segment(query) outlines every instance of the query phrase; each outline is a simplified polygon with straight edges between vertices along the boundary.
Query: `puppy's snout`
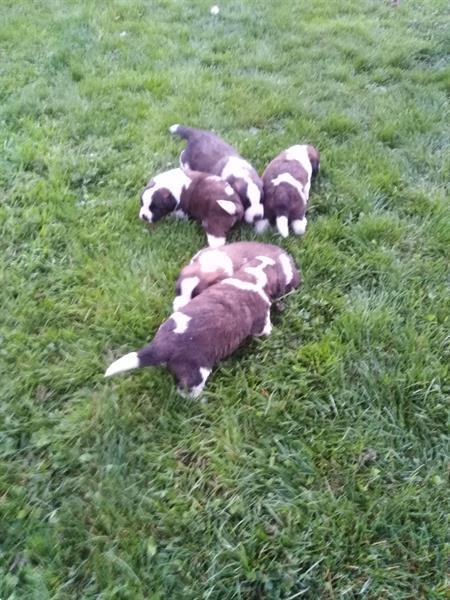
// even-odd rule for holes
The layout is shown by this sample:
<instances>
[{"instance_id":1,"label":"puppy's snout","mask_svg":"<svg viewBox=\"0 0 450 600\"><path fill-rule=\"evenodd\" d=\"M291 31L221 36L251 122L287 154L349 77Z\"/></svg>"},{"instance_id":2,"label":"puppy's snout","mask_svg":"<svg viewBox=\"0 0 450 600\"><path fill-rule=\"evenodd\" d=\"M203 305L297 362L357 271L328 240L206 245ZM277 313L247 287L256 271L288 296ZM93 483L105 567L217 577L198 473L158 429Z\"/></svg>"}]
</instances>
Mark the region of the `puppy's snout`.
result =
<instances>
[{"instance_id":1,"label":"puppy's snout","mask_svg":"<svg viewBox=\"0 0 450 600\"><path fill-rule=\"evenodd\" d=\"M139 213L139 217L140 219L150 223L152 221L151 216L149 218L149 216L145 211L141 209Z\"/></svg>"}]
</instances>

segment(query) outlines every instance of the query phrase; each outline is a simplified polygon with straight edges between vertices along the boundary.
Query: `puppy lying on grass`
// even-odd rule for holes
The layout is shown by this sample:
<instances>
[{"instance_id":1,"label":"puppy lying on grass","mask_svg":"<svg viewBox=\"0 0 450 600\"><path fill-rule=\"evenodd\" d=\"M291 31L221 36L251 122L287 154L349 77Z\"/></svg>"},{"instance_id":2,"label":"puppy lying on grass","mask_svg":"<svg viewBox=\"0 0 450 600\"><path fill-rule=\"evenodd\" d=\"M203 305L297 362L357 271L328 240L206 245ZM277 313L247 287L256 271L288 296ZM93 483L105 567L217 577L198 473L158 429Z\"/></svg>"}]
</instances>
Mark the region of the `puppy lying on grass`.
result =
<instances>
[{"instance_id":1,"label":"puppy lying on grass","mask_svg":"<svg viewBox=\"0 0 450 600\"><path fill-rule=\"evenodd\" d=\"M227 180L240 197L245 210L245 221L251 224L263 217L262 193L263 189L262 181L254 167L238 153L236 149L216 135L207 131L176 124L170 127L170 132L187 140L187 145L180 155L180 163L183 168L201 171L218 175Z\"/></svg>"},{"instance_id":2,"label":"puppy lying on grass","mask_svg":"<svg viewBox=\"0 0 450 600\"><path fill-rule=\"evenodd\" d=\"M259 257L269 258L279 263L284 275L284 293L299 285L298 272L291 256L278 246L264 243L244 241L228 244L218 249L203 249L194 256L188 265L182 269L176 283L176 296L173 303L173 309L177 311L184 306L193 298L215 283L233 275L249 262Z\"/></svg>"},{"instance_id":3,"label":"puppy lying on grass","mask_svg":"<svg viewBox=\"0 0 450 600\"><path fill-rule=\"evenodd\" d=\"M141 205L139 216L142 220L152 223L171 213L180 218L191 217L201 224L206 233L209 246L216 247L225 244L227 234L232 227L243 218L243 208L240 198L226 181L217 176L194 171L185 171L179 167L160 174L151 179L145 188L141 196Z\"/></svg>"},{"instance_id":4,"label":"puppy lying on grass","mask_svg":"<svg viewBox=\"0 0 450 600\"><path fill-rule=\"evenodd\" d=\"M182 310L175 311L159 328L152 342L136 352L128 353L111 364L105 372L105 377L141 367L163 365L174 375L178 383L178 391L183 395L198 397L202 391L214 365L235 351L243 341L251 336L269 335L272 329L270 310L272 298L281 296L286 290L286 275L280 263L266 256L259 256L249 262L232 276L209 287L186 304ZM294 281L300 282L298 273L295 268Z\"/></svg>"},{"instance_id":5,"label":"puppy lying on grass","mask_svg":"<svg viewBox=\"0 0 450 600\"><path fill-rule=\"evenodd\" d=\"M300 235L304 234L307 224L306 211L312 179L317 175L319 168L320 155L317 149L310 145L295 145L282 152L272 160L266 168L262 176L264 187L264 219L259 221L256 225L256 231L263 232L269 224L276 226L280 234L284 237L288 237L290 225L295 234Z\"/></svg>"}]
</instances>

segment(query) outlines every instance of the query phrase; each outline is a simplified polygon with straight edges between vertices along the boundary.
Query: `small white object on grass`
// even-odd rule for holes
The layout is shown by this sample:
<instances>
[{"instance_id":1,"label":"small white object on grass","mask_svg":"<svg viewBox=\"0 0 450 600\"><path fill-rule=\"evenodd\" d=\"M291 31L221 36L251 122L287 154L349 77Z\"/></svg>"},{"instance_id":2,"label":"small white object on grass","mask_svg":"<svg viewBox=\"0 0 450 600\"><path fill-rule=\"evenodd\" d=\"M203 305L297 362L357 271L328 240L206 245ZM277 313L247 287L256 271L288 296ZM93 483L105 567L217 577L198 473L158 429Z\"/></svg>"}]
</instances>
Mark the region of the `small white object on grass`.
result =
<instances>
[{"instance_id":1,"label":"small white object on grass","mask_svg":"<svg viewBox=\"0 0 450 600\"><path fill-rule=\"evenodd\" d=\"M219 14L220 10L218 6L216 5L212 5L210 9L210 13L211 15L215 15Z\"/></svg>"}]
</instances>

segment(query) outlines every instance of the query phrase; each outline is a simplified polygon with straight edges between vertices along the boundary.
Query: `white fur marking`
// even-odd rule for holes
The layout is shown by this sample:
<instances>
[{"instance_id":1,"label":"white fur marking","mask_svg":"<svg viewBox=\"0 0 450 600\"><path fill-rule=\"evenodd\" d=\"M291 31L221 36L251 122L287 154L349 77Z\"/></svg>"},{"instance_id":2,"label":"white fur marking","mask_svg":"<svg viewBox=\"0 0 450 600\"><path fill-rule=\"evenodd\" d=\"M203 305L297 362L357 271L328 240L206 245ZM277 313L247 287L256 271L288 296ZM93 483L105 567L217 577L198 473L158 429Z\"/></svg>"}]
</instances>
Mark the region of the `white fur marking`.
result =
<instances>
[{"instance_id":1,"label":"white fur marking","mask_svg":"<svg viewBox=\"0 0 450 600\"><path fill-rule=\"evenodd\" d=\"M263 300L268 304L270 304L270 300L265 292L260 286L260 285L248 282L241 281L240 279L233 278L230 278L223 280L223 283L227 284L242 290L247 291L251 291L256 293L260 295Z\"/></svg>"},{"instance_id":2,"label":"white fur marking","mask_svg":"<svg viewBox=\"0 0 450 600\"><path fill-rule=\"evenodd\" d=\"M139 212L139 217L141 220L145 220L150 223L152 222L153 218L153 213L148 209L146 209L143 207L142 206Z\"/></svg>"},{"instance_id":3,"label":"white fur marking","mask_svg":"<svg viewBox=\"0 0 450 600\"><path fill-rule=\"evenodd\" d=\"M263 288L267 283L267 276L265 272L264 273L264 268L269 265L274 265L275 261L269 257L261 256L257 256L256 259L260 261L259 265L255 267L247 267L243 270L255 277L256 281L256 284Z\"/></svg>"},{"instance_id":4,"label":"white fur marking","mask_svg":"<svg viewBox=\"0 0 450 600\"><path fill-rule=\"evenodd\" d=\"M173 333L180 334L184 333L187 329L189 323L191 319L191 317L181 312L177 311L170 316L174 321L176 326L173 331Z\"/></svg>"},{"instance_id":5,"label":"white fur marking","mask_svg":"<svg viewBox=\"0 0 450 600\"><path fill-rule=\"evenodd\" d=\"M291 262L288 256L284 254L280 254L278 258L279 261L283 271L285 278L285 283L288 284L292 281L293 277L293 269L291 263Z\"/></svg>"},{"instance_id":6,"label":"white fur marking","mask_svg":"<svg viewBox=\"0 0 450 600\"><path fill-rule=\"evenodd\" d=\"M250 174L253 169L249 163L244 159L238 156L230 156L221 173L221 178L226 179L231 176L243 179L247 185L247 194L246 194L251 206L245 211L245 218L246 222L252 223L257 216L263 216L263 207L261 203L261 194L259 189L252 179Z\"/></svg>"},{"instance_id":7,"label":"white fur marking","mask_svg":"<svg viewBox=\"0 0 450 600\"><path fill-rule=\"evenodd\" d=\"M285 183L290 185L295 188L304 202L306 203L308 199L306 192L302 184L289 173L283 173L274 178L271 183L275 186Z\"/></svg>"},{"instance_id":8,"label":"white fur marking","mask_svg":"<svg viewBox=\"0 0 450 600\"><path fill-rule=\"evenodd\" d=\"M173 124L173 125L169 127L169 129L170 133L175 134L177 132L179 125L180 124Z\"/></svg>"},{"instance_id":9,"label":"white fur marking","mask_svg":"<svg viewBox=\"0 0 450 600\"><path fill-rule=\"evenodd\" d=\"M281 236L285 238L289 236L288 218L285 216L280 216L276 218L276 222L277 228Z\"/></svg>"},{"instance_id":10,"label":"white fur marking","mask_svg":"<svg viewBox=\"0 0 450 600\"><path fill-rule=\"evenodd\" d=\"M266 315L265 323L263 329L260 333L256 334L256 336L269 336L271 333L273 328L272 325L270 315L270 308L268 308Z\"/></svg>"},{"instance_id":11,"label":"white fur marking","mask_svg":"<svg viewBox=\"0 0 450 600\"><path fill-rule=\"evenodd\" d=\"M306 192L308 198L309 193L309 188L312 175L312 168L311 161L308 154L308 149L307 145L295 145L288 148L285 152L286 160L291 160L296 161L306 170L308 177L308 181L305 185L305 194ZM308 189L306 189L307 185Z\"/></svg>"},{"instance_id":12,"label":"white fur marking","mask_svg":"<svg viewBox=\"0 0 450 600\"><path fill-rule=\"evenodd\" d=\"M207 233L207 237L208 245L213 248L219 247L225 244L227 238L223 237L217 237L213 235Z\"/></svg>"},{"instance_id":13,"label":"white fur marking","mask_svg":"<svg viewBox=\"0 0 450 600\"><path fill-rule=\"evenodd\" d=\"M186 220L188 219L188 215L181 209L178 209L173 212L173 216L178 219L182 220Z\"/></svg>"},{"instance_id":14,"label":"white fur marking","mask_svg":"<svg viewBox=\"0 0 450 600\"><path fill-rule=\"evenodd\" d=\"M176 200L179 204L181 193L184 187L189 187L191 180L185 172L180 168L175 168L159 174L153 178L155 185L152 189L154 191L159 188L165 188L169 189Z\"/></svg>"},{"instance_id":15,"label":"white fur marking","mask_svg":"<svg viewBox=\"0 0 450 600\"><path fill-rule=\"evenodd\" d=\"M192 387L189 391L187 395L192 398L196 398L200 395L204 388L206 381L209 376L212 370L204 367L201 367L199 370L202 379L201 383L196 386Z\"/></svg>"},{"instance_id":16,"label":"white fur marking","mask_svg":"<svg viewBox=\"0 0 450 600\"><path fill-rule=\"evenodd\" d=\"M138 368L140 363L137 352L132 352L123 356L112 363L107 369L104 375L105 377L109 377L115 374L131 370Z\"/></svg>"},{"instance_id":17,"label":"white fur marking","mask_svg":"<svg viewBox=\"0 0 450 600\"><path fill-rule=\"evenodd\" d=\"M225 252L217 250L205 250L199 256L198 260L202 272L207 273L211 273L221 269L225 272L227 276L231 276L233 273L233 262Z\"/></svg>"},{"instance_id":18,"label":"white fur marking","mask_svg":"<svg viewBox=\"0 0 450 600\"><path fill-rule=\"evenodd\" d=\"M254 228L257 233L260 234L267 230L269 223L268 219L259 219L255 224Z\"/></svg>"},{"instance_id":19,"label":"white fur marking","mask_svg":"<svg viewBox=\"0 0 450 600\"><path fill-rule=\"evenodd\" d=\"M236 207L235 203L229 200L217 200L217 203L227 214L232 215L236 214Z\"/></svg>"},{"instance_id":20,"label":"white fur marking","mask_svg":"<svg viewBox=\"0 0 450 600\"><path fill-rule=\"evenodd\" d=\"M292 221L291 225L293 230L296 235L303 235L305 232L307 224L307 220L305 216L303 219L299 219Z\"/></svg>"},{"instance_id":21,"label":"white fur marking","mask_svg":"<svg viewBox=\"0 0 450 600\"><path fill-rule=\"evenodd\" d=\"M271 321L270 314L270 310L268 310L266 315L266 319L263 331L262 331L261 335L265 336L269 336L271 334L273 327Z\"/></svg>"},{"instance_id":22,"label":"white fur marking","mask_svg":"<svg viewBox=\"0 0 450 600\"><path fill-rule=\"evenodd\" d=\"M225 187L225 193L230 196L234 195L235 192L234 191L232 187L227 183Z\"/></svg>"},{"instance_id":23,"label":"white fur marking","mask_svg":"<svg viewBox=\"0 0 450 600\"><path fill-rule=\"evenodd\" d=\"M189 302L192 298L192 293L195 288L200 280L198 277L186 277L181 283L181 291L180 295L176 296L173 302L173 310L178 311Z\"/></svg>"}]
</instances>

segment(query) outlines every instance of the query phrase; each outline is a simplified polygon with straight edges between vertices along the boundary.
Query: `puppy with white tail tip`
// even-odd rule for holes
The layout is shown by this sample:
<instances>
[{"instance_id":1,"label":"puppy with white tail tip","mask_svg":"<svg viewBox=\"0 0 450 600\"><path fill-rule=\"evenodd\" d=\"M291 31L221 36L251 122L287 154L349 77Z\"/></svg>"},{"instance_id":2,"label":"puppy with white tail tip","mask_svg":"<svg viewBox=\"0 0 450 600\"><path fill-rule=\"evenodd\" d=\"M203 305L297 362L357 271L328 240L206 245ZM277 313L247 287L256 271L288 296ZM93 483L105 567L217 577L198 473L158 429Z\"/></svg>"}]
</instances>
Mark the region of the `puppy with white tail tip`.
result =
<instances>
[{"instance_id":1,"label":"puppy with white tail tip","mask_svg":"<svg viewBox=\"0 0 450 600\"><path fill-rule=\"evenodd\" d=\"M163 365L176 377L179 393L195 398L200 395L215 364L232 353L246 338L253 336L270 335L272 329L270 310L272 299L281 295L286 288L284 272L280 264L271 258L264 256L257 256L233 275L209 287L173 314L159 328L152 342L137 352L131 352L112 363L105 373L106 377L141 367Z\"/></svg>"},{"instance_id":2,"label":"puppy with white tail tip","mask_svg":"<svg viewBox=\"0 0 450 600\"><path fill-rule=\"evenodd\" d=\"M173 303L173 310L179 310L195 297L211 286L222 280L232 276L250 262L258 257L265 257L278 263L281 270L279 278L283 283L280 289L280 293L286 293L299 285L299 276L292 257L279 246L264 243L243 241L228 244L216 249L206 248L198 252L181 271L176 282L176 296Z\"/></svg>"},{"instance_id":3,"label":"puppy with white tail tip","mask_svg":"<svg viewBox=\"0 0 450 600\"><path fill-rule=\"evenodd\" d=\"M236 149L216 135L207 131L176 124L169 128L170 132L187 140L187 145L180 155L180 163L183 168L196 170L215 174L227 180L240 197L245 210L244 217L246 222L252 224L263 217L262 191L263 187L261 179L252 165L240 155Z\"/></svg>"},{"instance_id":4,"label":"puppy with white tail tip","mask_svg":"<svg viewBox=\"0 0 450 600\"><path fill-rule=\"evenodd\" d=\"M176 168L160 174L156 176L149 182L141 195L141 205L139 217L149 223L153 223L171 213L180 218L191 217L201 224L206 233L209 246L216 247L225 244L227 235L230 229L243 218L243 207L239 197L228 183L220 177L204 173Z\"/></svg>"},{"instance_id":5,"label":"puppy with white tail tip","mask_svg":"<svg viewBox=\"0 0 450 600\"><path fill-rule=\"evenodd\" d=\"M319 170L320 158L319 151L311 145L294 145L281 153L269 163L262 176L264 187L264 219L259 221L256 225L257 232L263 232L269 224L276 226L281 236L286 238L289 234L289 226L295 235L304 235L307 223L306 212L311 183Z\"/></svg>"}]
</instances>

